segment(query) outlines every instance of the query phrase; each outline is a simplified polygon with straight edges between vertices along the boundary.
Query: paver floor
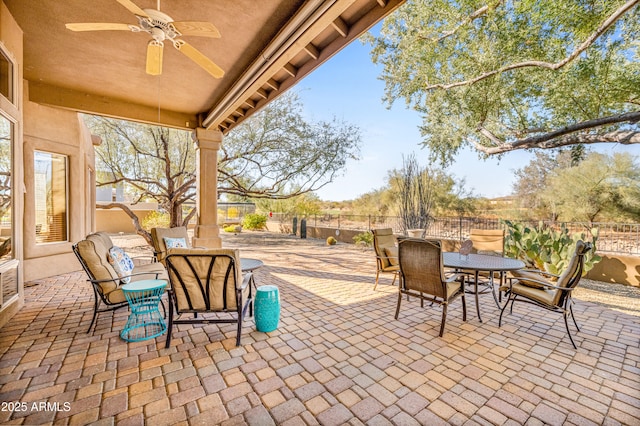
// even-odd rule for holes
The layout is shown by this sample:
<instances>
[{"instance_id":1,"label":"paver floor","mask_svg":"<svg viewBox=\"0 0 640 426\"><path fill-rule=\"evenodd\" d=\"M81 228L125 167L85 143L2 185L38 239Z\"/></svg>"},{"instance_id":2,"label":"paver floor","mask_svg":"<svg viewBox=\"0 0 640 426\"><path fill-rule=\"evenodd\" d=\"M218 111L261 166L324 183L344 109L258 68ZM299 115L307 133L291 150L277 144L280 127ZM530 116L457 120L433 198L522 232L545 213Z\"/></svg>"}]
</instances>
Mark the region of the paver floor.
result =
<instances>
[{"instance_id":1,"label":"paver floor","mask_svg":"<svg viewBox=\"0 0 640 426\"><path fill-rule=\"evenodd\" d=\"M348 245L326 246L323 241L263 233L224 235L223 246L240 248L242 256L262 259L266 265L255 272L257 285L278 285L283 309L278 329L269 333L257 332L252 317L244 322L241 347L235 347L235 325L181 325L175 329L170 349L164 349L164 336L145 342L127 343L118 336L128 317L127 309L99 314L94 332L86 333L92 314L92 294L83 273L72 273L37 281L25 289L26 305L0 332L0 424L237 425L362 425L513 424L640 425L640 317L593 302L578 300L574 310L582 331L573 334L579 349L573 350L561 316L520 303L498 329L498 310L489 294L480 297L484 323L478 322L472 296L467 300L468 318L463 322L459 299L449 309L444 338L438 338L441 308L403 299L399 320L394 319L398 290L385 275L374 292L375 265L373 254Z\"/></svg>"}]
</instances>

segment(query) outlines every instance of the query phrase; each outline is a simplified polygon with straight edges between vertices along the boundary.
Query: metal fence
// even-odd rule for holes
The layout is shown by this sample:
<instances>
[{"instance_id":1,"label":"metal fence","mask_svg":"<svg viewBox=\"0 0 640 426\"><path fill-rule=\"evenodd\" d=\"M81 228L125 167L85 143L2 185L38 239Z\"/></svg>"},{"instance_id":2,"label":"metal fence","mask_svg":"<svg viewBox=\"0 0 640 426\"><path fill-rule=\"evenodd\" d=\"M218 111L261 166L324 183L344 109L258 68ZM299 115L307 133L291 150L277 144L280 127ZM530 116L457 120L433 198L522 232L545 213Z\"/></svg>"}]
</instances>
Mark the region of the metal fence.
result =
<instances>
[{"instance_id":1,"label":"metal fence","mask_svg":"<svg viewBox=\"0 0 640 426\"><path fill-rule=\"evenodd\" d=\"M567 227L570 233L584 233L590 238L590 231L593 227L598 230L598 238L597 247L599 252L640 255L640 223L617 223L601 222L592 224L576 222L526 221L512 221L534 226L543 223L547 226L558 229L563 225ZM307 226L326 228L360 231L364 232L376 228L392 228L397 235L406 234L401 218L393 216L359 215L340 214L340 215L325 214L306 217ZM468 217L444 217L432 219L426 230L426 237L463 240L468 238L471 229L507 229L500 219L491 219ZM290 215L275 213L269 220L284 223L291 223L294 218Z\"/></svg>"}]
</instances>

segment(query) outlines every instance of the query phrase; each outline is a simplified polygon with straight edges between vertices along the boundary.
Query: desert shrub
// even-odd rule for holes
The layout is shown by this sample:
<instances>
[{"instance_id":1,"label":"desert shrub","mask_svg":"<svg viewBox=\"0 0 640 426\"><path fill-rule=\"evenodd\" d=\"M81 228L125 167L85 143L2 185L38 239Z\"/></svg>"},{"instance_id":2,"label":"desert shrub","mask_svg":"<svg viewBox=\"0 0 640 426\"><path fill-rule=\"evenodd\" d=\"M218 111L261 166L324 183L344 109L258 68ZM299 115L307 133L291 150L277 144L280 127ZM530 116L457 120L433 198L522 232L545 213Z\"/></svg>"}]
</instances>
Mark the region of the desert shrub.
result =
<instances>
[{"instance_id":1,"label":"desert shrub","mask_svg":"<svg viewBox=\"0 0 640 426\"><path fill-rule=\"evenodd\" d=\"M244 216L242 223L243 228L252 230L256 230L265 229L267 221L267 216L262 214L252 213L253 214L248 214Z\"/></svg>"},{"instance_id":2,"label":"desert shrub","mask_svg":"<svg viewBox=\"0 0 640 426\"><path fill-rule=\"evenodd\" d=\"M329 236L326 241L327 245L335 245L337 244L337 240L332 236Z\"/></svg>"},{"instance_id":3,"label":"desert shrub","mask_svg":"<svg viewBox=\"0 0 640 426\"><path fill-rule=\"evenodd\" d=\"M148 231L153 228L159 227L161 228L165 228L169 227L170 218L168 213L164 213L157 211L152 211L143 218L141 222L143 228Z\"/></svg>"},{"instance_id":4,"label":"desert shrub","mask_svg":"<svg viewBox=\"0 0 640 426\"><path fill-rule=\"evenodd\" d=\"M373 234L370 232L364 232L354 236L353 239L356 245L362 247L371 247L373 244Z\"/></svg>"},{"instance_id":5,"label":"desert shrub","mask_svg":"<svg viewBox=\"0 0 640 426\"><path fill-rule=\"evenodd\" d=\"M241 226L235 225L228 225L223 228L224 232L233 233L241 232L242 228Z\"/></svg>"}]
</instances>

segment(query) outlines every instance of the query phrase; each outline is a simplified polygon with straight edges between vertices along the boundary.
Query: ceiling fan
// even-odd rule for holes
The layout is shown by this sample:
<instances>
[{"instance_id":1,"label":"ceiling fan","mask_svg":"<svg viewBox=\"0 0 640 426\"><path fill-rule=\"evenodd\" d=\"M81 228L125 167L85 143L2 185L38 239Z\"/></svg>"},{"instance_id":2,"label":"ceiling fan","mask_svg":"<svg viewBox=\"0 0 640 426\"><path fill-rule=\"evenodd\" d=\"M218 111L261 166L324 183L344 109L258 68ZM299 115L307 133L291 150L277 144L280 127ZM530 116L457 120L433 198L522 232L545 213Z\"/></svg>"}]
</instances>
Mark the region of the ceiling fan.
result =
<instances>
[{"instance_id":1,"label":"ceiling fan","mask_svg":"<svg viewBox=\"0 0 640 426\"><path fill-rule=\"evenodd\" d=\"M138 20L138 25L119 23L66 23L66 28L73 31L91 31L118 30L136 32L145 32L151 35L152 39L148 42L146 58L146 73L152 75L160 75L162 71L163 48L165 41L171 42L175 48L216 78L220 78L224 75L224 71L206 56L185 41L177 38L183 36L199 36L215 38L220 38L220 33L214 25L208 22L199 22L175 21L169 16L160 11L160 0L157 0L157 10L151 9L142 9L130 0L115 0L135 15Z\"/></svg>"}]
</instances>

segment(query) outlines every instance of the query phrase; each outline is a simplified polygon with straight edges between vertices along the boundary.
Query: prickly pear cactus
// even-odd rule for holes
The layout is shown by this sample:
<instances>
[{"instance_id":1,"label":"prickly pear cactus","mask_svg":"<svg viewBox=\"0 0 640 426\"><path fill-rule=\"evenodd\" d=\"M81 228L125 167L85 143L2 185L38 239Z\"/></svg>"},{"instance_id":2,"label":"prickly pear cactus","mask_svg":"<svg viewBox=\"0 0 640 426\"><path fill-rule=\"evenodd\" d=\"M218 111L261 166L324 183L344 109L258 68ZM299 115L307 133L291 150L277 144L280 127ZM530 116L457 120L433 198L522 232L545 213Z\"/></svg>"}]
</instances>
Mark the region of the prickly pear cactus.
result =
<instances>
[{"instance_id":1,"label":"prickly pear cactus","mask_svg":"<svg viewBox=\"0 0 640 426\"><path fill-rule=\"evenodd\" d=\"M589 238L585 232L570 234L568 229L563 223L558 230L539 222L537 226L532 227L522 223L505 220L501 222L507 227L505 242L505 256L522 259L529 268L533 268L559 275L565 270L575 250L577 241L591 241L593 249L585 255L584 274L595 266L602 258L596 254L596 245L598 234L598 228L589 229Z\"/></svg>"}]
</instances>

